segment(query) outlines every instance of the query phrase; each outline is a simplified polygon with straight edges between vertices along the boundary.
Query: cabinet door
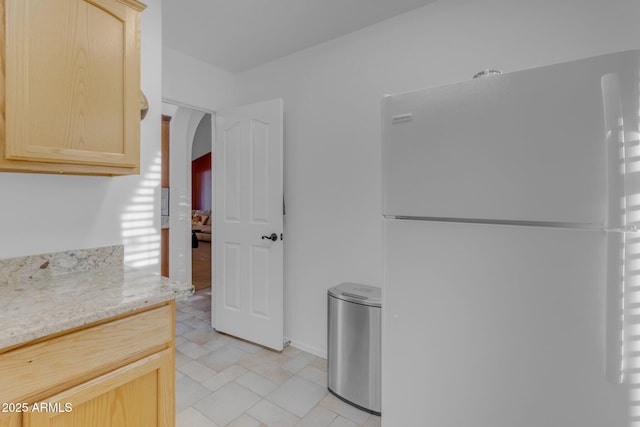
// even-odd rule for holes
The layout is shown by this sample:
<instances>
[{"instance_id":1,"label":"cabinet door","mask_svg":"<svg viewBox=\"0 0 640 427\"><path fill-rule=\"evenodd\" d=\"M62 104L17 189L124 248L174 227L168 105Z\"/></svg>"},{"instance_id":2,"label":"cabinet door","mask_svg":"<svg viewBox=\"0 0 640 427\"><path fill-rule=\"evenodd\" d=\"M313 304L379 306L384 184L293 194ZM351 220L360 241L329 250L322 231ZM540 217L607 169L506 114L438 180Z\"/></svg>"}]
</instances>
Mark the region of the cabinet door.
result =
<instances>
[{"instance_id":1,"label":"cabinet door","mask_svg":"<svg viewBox=\"0 0 640 427\"><path fill-rule=\"evenodd\" d=\"M22 413L2 413L0 416L0 427L22 427Z\"/></svg>"},{"instance_id":2,"label":"cabinet door","mask_svg":"<svg viewBox=\"0 0 640 427\"><path fill-rule=\"evenodd\" d=\"M139 163L140 90L139 61L138 11L129 6L138 6L136 1L102 0L6 0L6 128L5 159L58 163L128 167L136 167Z\"/></svg>"},{"instance_id":3,"label":"cabinet door","mask_svg":"<svg viewBox=\"0 0 640 427\"><path fill-rule=\"evenodd\" d=\"M34 427L171 427L175 426L173 349L167 349L51 397L35 404L41 405L42 411L32 410L23 414L25 426Z\"/></svg>"}]
</instances>

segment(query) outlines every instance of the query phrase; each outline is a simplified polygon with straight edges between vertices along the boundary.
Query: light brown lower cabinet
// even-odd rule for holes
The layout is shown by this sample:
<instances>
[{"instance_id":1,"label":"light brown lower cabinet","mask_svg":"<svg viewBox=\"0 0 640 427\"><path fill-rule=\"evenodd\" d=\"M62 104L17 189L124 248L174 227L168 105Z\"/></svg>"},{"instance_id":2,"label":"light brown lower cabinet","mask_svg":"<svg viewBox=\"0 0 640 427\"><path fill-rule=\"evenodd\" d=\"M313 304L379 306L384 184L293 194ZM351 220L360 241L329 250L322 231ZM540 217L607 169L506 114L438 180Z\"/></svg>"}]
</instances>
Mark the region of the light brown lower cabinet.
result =
<instances>
[{"instance_id":1,"label":"light brown lower cabinet","mask_svg":"<svg viewBox=\"0 0 640 427\"><path fill-rule=\"evenodd\" d=\"M0 389L0 427L175 427L175 383L174 332L175 305L171 302L165 305L74 331L0 353L0 370L4 382Z\"/></svg>"}]
</instances>

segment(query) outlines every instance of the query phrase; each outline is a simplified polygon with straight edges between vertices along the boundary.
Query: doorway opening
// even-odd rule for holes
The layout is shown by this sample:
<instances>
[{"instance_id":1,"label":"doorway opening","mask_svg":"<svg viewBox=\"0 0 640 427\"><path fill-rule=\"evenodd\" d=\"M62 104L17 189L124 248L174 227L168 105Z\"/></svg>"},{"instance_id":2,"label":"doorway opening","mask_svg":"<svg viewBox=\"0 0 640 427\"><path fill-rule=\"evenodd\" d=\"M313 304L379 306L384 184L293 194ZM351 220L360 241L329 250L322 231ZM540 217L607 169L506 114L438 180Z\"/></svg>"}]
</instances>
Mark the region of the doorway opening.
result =
<instances>
[{"instance_id":1,"label":"doorway opening","mask_svg":"<svg viewBox=\"0 0 640 427\"><path fill-rule=\"evenodd\" d=\"M169 278L169 202L168 197L170 190L169 149L170 145L170 126L171 116L162 114L161 129L161 275Z\"/></svg>"},{"instance_id":2,"label":"doorway opening","mask_svg":"<svg viewBox=\"0 0 640 427\"><path fill-rule=\"evenodd\" d=\"M194 225L194 210L207 210L209 215L214 211L212 207L212 183L208 185L208 194L203 195L207 188L195 190L198 195L197 206L193 206L192 179L192 161L208 153L212 158L212 128L213 112L208 112L171 102L163 101L162 106L162 114L171 117L169 154L170 188L167 196L168 202L167 217L164 222L169 234L169 277L177 281L193 283L192 264L194 242L198 243L205 239L203 230L197 230L200 236L195 236ZM207 243L211 246L214 239L212 233L207 233L211 242ZM213 284L210 278L206 283L209 287ZM202 271L208 267L198 267ZM212 264L210 255L208 265ZM212 180L210 171L208 179Z\"/></svg>"},{"instance_id":3,"label":"doorway opening","mask_svg":"<svg viewBox=\"0 0 640 427\"><path fill-rule=\"evenodd\" d=\"M212 127L211 114L205 114L200 121L193 137L191 155L191 192L192 214L192 282L195 287L196 291L207 288L211 288L212 278L212 253L211 249L213 220L212 199L213 192L212 185Z\"/></svg>"}]
</instances>

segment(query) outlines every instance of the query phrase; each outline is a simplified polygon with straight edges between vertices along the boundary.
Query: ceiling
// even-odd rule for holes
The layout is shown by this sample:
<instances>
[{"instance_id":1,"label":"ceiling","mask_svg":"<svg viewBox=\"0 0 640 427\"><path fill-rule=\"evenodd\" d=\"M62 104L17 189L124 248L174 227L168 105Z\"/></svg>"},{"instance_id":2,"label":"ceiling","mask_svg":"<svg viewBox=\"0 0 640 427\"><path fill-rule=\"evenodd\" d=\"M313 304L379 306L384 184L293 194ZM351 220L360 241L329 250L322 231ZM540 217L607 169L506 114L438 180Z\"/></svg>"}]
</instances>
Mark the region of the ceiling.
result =
<instances>
[{"instance_id":1,"label":"ceiling","mask_svg":"<svg viewBox=\"0 0 640 427\"><path fill-rule=\"evenodd\" d=\"M174 49L210 64L236 73L293 53L365 27L430 3L437 0L162 0L162 19L163 45Z\"/></svg>"}]
</instances>

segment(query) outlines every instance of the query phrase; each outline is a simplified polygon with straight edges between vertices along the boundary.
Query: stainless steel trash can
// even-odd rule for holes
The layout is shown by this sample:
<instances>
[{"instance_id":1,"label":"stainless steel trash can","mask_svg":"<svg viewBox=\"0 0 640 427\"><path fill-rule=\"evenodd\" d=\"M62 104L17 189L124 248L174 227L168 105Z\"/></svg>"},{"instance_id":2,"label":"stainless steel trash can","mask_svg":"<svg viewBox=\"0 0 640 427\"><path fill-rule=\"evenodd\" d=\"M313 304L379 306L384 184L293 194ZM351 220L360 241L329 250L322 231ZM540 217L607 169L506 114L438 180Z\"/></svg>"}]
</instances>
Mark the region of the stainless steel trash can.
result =
<instances>
[{"instance_id":1,"label":"stainless steel trash can","mask_svg":"<svg viewBox=\"0 0 640 427\"><path fill-rule=\"evenodd\" d=\"M379 415L381 411L381 289L375 287L351 283L343 283L328 290L328 353L327 362L328 390L342 400L368 412Z\"/></svg>"}]
</instances>

